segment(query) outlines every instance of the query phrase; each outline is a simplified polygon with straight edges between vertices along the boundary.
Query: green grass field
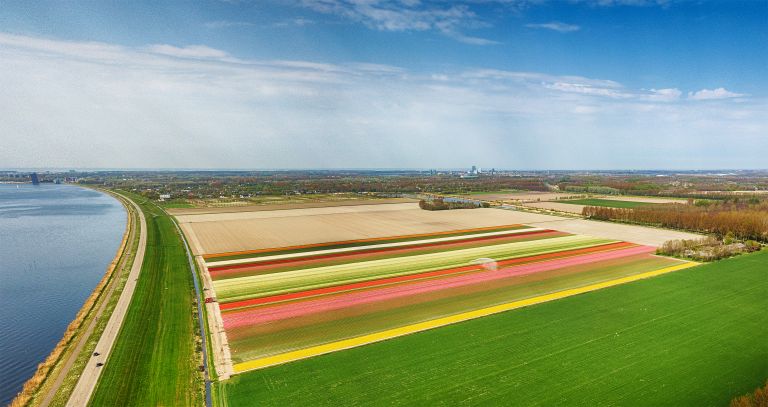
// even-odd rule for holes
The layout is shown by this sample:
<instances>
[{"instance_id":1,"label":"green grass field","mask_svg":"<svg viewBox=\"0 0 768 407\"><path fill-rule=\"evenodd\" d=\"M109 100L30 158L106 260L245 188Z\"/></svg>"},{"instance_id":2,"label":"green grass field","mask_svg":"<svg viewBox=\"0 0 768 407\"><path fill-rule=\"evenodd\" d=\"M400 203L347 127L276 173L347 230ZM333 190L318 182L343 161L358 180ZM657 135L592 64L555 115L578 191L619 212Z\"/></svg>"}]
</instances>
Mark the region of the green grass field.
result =
<instances>
[{"instance_id":1,"label":"green grass field","mask_svg":"<svg viewBox=\"0 0 768 407\"><path fill-rule=\"evenodd\" d=\"M590 206L594 206L618 208L635 208L645 206L654 205L653 203L629 201L614 200L602 199L575 199L573 200L560 200L555 202L562 203L580 205Z\"/></svg>"},{"instance_id":2,"label":"green grass field","mask_svg":"<svg viewBox=\"0 0 768 407\"><path fill-rule=\"evenodd\" d=\"M196 207L192 204L188 202L181 200L174 200L170 201L167 201L159 202L158 205L164 208L169 209L181 209L192 208Z\"/></svg>"},{"instance_id":3,"label":"green grass field","mask_svg":"<svg viewBox=\"0 0 768 407\"><path fill-rule=\"evenodd\" d=\"M195 348L194 293L192 281L183 244L170 218L152 203L143 203L144 199L134 195L130 197L140 204L147 221L147 248L143 266L127 315L117 341L98 383L90 404L96 406L160 406L203 405L202 378L197 370L201 356Z\"/></svg>"},{"instance_id":4,"label":"green grass field","mask_svg":"<svg viewBox=\"0 0 768 407\"><path fill-rule=\"evenodd\" d=\"M732 397L752 391L768 377L768 272L768 252L764 251L632 283L369 345L262 370L245 373L217 385L218 404L231 406L254 405L541 405L724 406Z\"/></svg>"}]
</instances>

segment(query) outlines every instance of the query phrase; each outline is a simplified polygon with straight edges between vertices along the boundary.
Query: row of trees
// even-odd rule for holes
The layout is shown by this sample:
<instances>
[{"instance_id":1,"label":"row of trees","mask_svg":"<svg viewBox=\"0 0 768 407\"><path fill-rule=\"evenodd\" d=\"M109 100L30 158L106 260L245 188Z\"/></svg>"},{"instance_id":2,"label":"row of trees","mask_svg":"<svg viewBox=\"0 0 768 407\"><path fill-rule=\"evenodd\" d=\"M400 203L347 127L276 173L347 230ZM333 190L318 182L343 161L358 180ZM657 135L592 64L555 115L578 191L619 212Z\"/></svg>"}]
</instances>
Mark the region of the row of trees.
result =
<instances>
[{"instance_id":1,"label":"row of trees","mask_svg":"<svg viewBox=\"0 0 768 407\"><path fill-rule=\"evenodd\" d=\"M644 206L632 209L586 206L581 213L586 217L594 219L646 224L670 228L681 229L713 234L723 237L730 232L739 239L768 242L768 202L763 201L759 204L733 203L719 203L707 206L672 204Z\"/></svg>"},{"instance_id":2,"label":"row of trees","mask_svg":"<svg viewBox=\"0 0 768 407\"><path fill-rule=\"evenodd\" d=\"M717 195L737 191L764 190L768 189L768 179L759 175L763 172L745 172L725 176L721 175L697 174L662 174L665 176L633 175L582 175L578 176L570 174L562 177L557 183L560 189L564 191L570 188L598 187L606 187L619 190L621 194L656 196L684 196L696 193L703 195L708 193Z\"/></svg>"},{"instance_id":3,"label":"row of trees","mask_svg":"<svg viewBox=\"0 0 768 407\"><path fill-rule=\"evenodd\" d=\"M472 209L480 207L488 207L487 203L472 202L466 201L452 201L446 202L441 198L435 198L437 199L425 200L423 199L419 201L419 208L426 210L439 210L462 209Z\"/></svg>"}]
</instances>

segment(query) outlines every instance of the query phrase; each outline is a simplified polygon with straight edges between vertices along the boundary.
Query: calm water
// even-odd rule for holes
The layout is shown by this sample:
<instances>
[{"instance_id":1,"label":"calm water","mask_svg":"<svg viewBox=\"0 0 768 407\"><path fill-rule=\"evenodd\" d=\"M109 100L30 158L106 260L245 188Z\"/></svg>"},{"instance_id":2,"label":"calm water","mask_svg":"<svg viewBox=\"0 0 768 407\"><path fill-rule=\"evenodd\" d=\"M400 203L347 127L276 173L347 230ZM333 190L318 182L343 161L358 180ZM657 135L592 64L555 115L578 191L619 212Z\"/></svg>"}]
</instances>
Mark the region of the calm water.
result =
<instances>
[{"instance_id":1,"label":"calm water","mask_svg":"<svg viewBox=\"0 0 768 407\"><path fill-rule=\"evenodd\" d=\"M7 405L53 348L86 299L103 275L118 249L126 223L126 214L121 204L109 196L90 190L68 185L20 185L0 184L0 405Z\"/></svg>"}]
</instances>

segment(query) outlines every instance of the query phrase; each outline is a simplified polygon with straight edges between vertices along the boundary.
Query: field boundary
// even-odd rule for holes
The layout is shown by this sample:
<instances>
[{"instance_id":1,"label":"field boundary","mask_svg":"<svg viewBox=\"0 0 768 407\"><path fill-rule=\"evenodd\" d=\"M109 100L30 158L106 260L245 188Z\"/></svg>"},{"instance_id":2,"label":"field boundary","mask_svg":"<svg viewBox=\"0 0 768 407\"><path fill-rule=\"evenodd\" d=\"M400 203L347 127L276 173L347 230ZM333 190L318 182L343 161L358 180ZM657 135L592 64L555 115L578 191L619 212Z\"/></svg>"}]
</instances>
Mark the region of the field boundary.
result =
<instances>
[{"instance_id":1,"label":"field boundary","mask_svg":"<svg viewBox=\"0 0 768 407\"><path fill-rule=\"evenodd\" d=\"M647 272L564 290L476 310L387 330L376 333L307 348L239 363L233 366L234 372L238 373L270 367L312 357L365 345L444 326L528 306L556 300L588 292L652 277L692 267L700 264L693 262L686 262L681 264Z\"/></svg>"},{"instance_id":2,"label":"field boundary","mask_svg":"<svg viewBox=\"0 0 768 407\"><path fill-rule=\"evenodd\" d=\"M226 380L234 373L230 350L218 301L212 301L210 302L205 302L206 314L211 342L212 354L216 374L219 380ZM198 265L201 269L203 292L204 297L215 297L215 291L209 270L201 256L195 256Z\"/></svg>"},{"instance_id":3,"label":"field boundary","mask_svg":"<svg viewBox=\"0 0 768 407\"><path fill-rule=\"evenodd\" d=\"M201 290L201 284L198 280L198 275L195 263L186 238L174 217L169 216L175 227L177 232L183 243L188 263L192 276L195 294L195 302L197 313L197 317L198 327L201 338L202 367L204 375L205 387L205 403L206 407L212 407L211 390L211 383L208 366L208 339L205 328L205 324L202 307L200 302L203 298L203 294Z\"/></svg>"}]
</instances>

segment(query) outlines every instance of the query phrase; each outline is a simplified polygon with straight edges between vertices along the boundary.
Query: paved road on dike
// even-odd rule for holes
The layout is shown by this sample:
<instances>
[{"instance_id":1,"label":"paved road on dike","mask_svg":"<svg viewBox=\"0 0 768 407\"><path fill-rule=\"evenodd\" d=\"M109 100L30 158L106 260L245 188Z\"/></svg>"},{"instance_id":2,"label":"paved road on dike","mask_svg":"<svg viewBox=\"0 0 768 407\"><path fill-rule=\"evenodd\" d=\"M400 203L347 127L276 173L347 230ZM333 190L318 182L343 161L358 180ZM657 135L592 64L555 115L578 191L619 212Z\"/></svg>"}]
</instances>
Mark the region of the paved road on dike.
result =
<instances>
[{"instance_id":1,"label":"paved road on dike","mask_svg":"<svg viewBox=\"0 0 768 407\"><path fill-rule=\"evenodd\" d=\"M106 363L107 360L116 340L132 298L145 256L147 233L146 221L143 213L137 204L126 198L133 205L137 212L140 220L140 234L139 243L135 258L123 291L103 333L96 346L95 351L101 354L97 357L92 357L87 364L66 406L75 407L86 406L96 386L97 382L104 367L97 367L96 363Z\"/></svg>"}]
</instances>

